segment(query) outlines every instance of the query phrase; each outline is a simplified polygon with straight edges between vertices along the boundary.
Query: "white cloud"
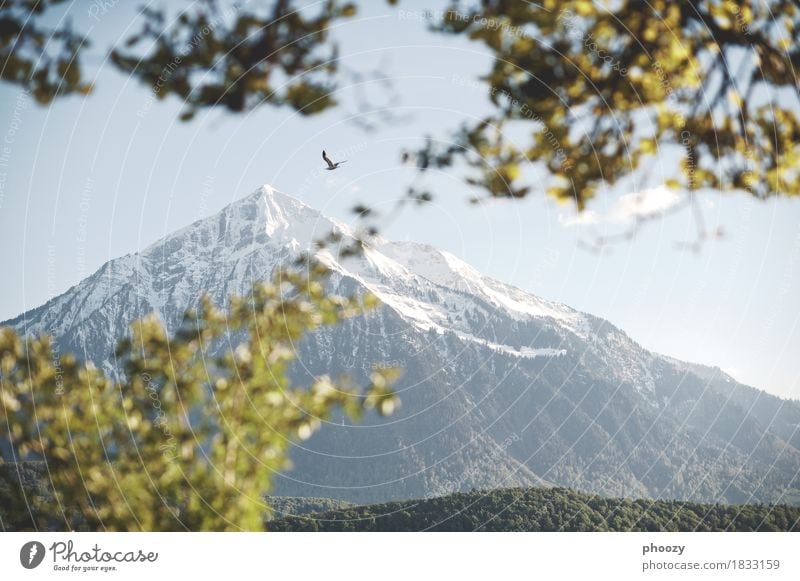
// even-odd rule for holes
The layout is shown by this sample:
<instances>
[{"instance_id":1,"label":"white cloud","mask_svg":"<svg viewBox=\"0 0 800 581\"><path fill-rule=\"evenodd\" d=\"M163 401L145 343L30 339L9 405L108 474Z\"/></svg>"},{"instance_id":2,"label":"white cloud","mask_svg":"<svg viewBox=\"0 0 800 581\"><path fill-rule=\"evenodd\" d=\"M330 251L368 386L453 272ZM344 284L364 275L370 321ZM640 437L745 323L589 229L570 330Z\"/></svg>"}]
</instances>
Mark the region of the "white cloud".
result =
<instances>
[{"instance_id":1,"label":"white cloud","mask_svg":"<svg viewBox=\"0 0 800 581\"><path fill-rule=\"evenodd\" d=\"M629 223L639 219L645 219L655 217L664 213L678 205L683 199L680 193L661 185L641 192L625 194L619 197L612 205L609 211L601 214L588 210L568 215L560 213L558 217L559 224L565 227L580 227L605 223Z\"/></svg>"},{"instance_id":2,"label":"white cloud","mask_svg":"<svg viewBox=\"0 0 800 581\"><path fill-rule=\"evenodd\" d=\"M629 222L637 219L654 217L667 211L679 204L682 198L679 193L663 185L640 192L622 195L615 203L610 215L611 220L622 222Z\"/></svg>"},{"instance_id":3,"label":"white cloud","mask_svg":"<svg viewBox=\"0 0 800 581\"><path fill-rule=\"evenodd\" d=\"M599 221L598 216L594 211L589 210L585 210L582 212L578 212L568 215L563 213L559 213L558 218L559 224L565 227L583 226L595 224Z\"/></svg>"}]
</instances>

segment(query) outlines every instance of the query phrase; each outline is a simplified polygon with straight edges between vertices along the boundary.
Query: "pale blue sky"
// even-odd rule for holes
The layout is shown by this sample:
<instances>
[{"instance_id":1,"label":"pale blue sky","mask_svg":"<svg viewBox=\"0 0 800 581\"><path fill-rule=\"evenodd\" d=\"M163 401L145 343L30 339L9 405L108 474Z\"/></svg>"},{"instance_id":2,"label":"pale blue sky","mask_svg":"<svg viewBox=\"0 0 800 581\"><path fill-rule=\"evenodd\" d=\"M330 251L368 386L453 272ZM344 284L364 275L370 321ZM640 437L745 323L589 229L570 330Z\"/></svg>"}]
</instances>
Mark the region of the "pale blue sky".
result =
<instances>
[{"instance_id":1,"label":"pale blue sky","mask_svg":"<svg viewBox=\"0 0 800 581\"><path fill-rule=\"evenodd\" d=\"M367 134L346 119L359 113L353 87L341 89L343 107L305 120L287 109L263 108L239 117L217 112L204 113L188 124L177 121L180 104L175 98L149 106L149 90L104 64L105 49L130 26L136 28L133 7L120 2L96 23L88 17L86 2L69 10L77 29L92 30L94 44L86 66L98 78L95 92L88 98L67 98L46 109L18 100L19 90L0 83L0 140L6 141L8 165L0 168L0 260L0 321L37 306L78 282L111 258L132 252L268 183L332 215L349 221L348 209L359 201L385 207L404 192L414 173L398 163L400 149L419 145L426 134L443 139L463 121L483 115L490 105L485 90L455 82L453 78L474 78L488 69L491 57L476 44L427 32L424 23L400 16L426 4L406 1L396 10L376 1L336 31L343 66L361 70L379 67L394 80L392 107L403 121ZM707 196L702 205L709 227L724 226L728 237L707 243L700 254L677 250L675 244L693 238L693 224L687 212L648 224L634 241L616 245L610 255L598 256L581 249L576 242L587 235L585 228L562 225L574 212L537 192L523 202L468 205L468 198L481 192L469 190L458 171L430 175L427 183L437 196L434 204L422 210L407 209L384 233L389 238L425 241L455 253L489 275L610 320L647 348L683 359L720 366L740 380L782 396L800 397L800 200L755 201L744 195ZM333 174L319 172L321 148L347 152L348 164ZM599 215L613 214L619 192L600 199L590 208ZM656 186L672 168L669 159L646 176L646 185ZM374 81L365 87L376 103L389 103L387 93Z\"/></svg>"}]
</instances>

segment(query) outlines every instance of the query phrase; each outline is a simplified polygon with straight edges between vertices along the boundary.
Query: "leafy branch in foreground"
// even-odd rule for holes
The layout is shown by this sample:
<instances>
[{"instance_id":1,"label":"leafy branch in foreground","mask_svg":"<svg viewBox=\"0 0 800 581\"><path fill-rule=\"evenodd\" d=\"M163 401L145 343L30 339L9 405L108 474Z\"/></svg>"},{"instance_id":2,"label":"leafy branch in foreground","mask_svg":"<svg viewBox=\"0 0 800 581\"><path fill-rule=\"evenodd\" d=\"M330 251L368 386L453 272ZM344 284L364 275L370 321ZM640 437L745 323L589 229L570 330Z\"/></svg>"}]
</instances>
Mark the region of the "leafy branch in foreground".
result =
<instances>
[{"instance_id":1,"label":"leafy branch in foreground","mask_svg":"<svg viewBox=\"0 0 800 581\"><path fill-rule=\"evenodd\" d=\"M443 145L431 143L415 155L419 169L450 167L460 159L475 172L467 181L495 197L525 197L534 181L522 170L533 161L550 177L546 190L560 200L573 200L580 210L599 191L645 169L664 148L679 155L681 171L668 177L668 185L692 191L704 189L745 191L757 197L800 194L800 146L796 69L800 61L800 44L793 41L800 22L800 6L791 0L648 2L593 3L585 0L522 2L515 0L485 0L481 2L452 2L434 29L481 43L493 54L492 67L480 82L495 110L483 120L467 124Z\"/></svg>"},{"instance_id":2,"label":"leafy branch in foreground","mask_svg":"<svg viewBox=\"0 0 800 581\"><path fill-rule=\"evenodd\" d=\"M79 364L72 355L59 356L46 336L22 339L9 328L0 329L0 386L4 415L0 425L0 439L10 439L16 460L43 460L51 489L49 494L31 498L7 465L0 475L15 496L12 506L27 507L37 527L100 530L262 530L266 505L263 499L274 473L288 468L288 450L293 440L308 438L336 408L356 419L370 408L389 415L398 403L389 386L398 374L394 369L375 373L364 392L344 380L320 377L308 388L293 387L286 375L299 339L321 325L332 325L376 306L375 297L344 297L327 294L323 286L324 266L311 266L307 272L281 271L270 283L256 284L249 296L232 297L227 315L205 297L196 311L188 311L180 328L169 338L158 318L151 315L132 324L132 338L121 341L116 352L127 379L118 383L91 365Z\"/></svg>"},{"instance_id":3,"label":"leafy branch in foreground","mask_svg":"<svg viewBox=\"0 0 800 581\"><path fill-rule=\"evenodd\" d=\"M330 39L330 28L339 21L353 16L357 10L354 5L331 0L318 4L311 15L292 0L278 0L270 7L227 6L219 0L207 0L199 4L190 3L173 21L164 10L148 8L142 11L144 23L141 31L125 40L125 48L117 47L111 53L111 60L121 71L151 86L158 99L173 94L180 96L186 107L180 119L189 121L201 108L219 106L230 112L241 113L263 104L288 105L304 116L318 113L336 104L332 94L338 63L338 49Z\"/></svg>"},{"instance_id":4,"label":"leafy branch in foreground","mask_svg":"<svg viewBox=\"0 0 800 581\"><path fill-rule=\"evenodd\" d=\"M62 21L54 28L40 22L43 14L48 8L67 3L63 0L5 0L0 7L0 79L19 85L31 93L38 104L47 104L57 97L76 93L87 94L93 87L81 71L80 54L88 45L88 39L72 30L69 21Z\"/></svg>"}]
</instances>

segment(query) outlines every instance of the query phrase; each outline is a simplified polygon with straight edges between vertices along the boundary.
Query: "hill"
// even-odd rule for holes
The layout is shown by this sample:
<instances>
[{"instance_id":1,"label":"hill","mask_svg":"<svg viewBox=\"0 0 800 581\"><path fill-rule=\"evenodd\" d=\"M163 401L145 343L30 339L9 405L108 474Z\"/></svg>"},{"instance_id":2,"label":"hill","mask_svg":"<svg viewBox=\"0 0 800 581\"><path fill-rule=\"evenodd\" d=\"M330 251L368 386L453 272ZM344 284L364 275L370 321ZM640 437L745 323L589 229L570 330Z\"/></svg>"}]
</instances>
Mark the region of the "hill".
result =
<instances>
[{"instance_id":1,"label":"hill","mask_svg":"<svg viewBox=\"0 0 800 581\"><path fill-rule=\"evenodd\" d=\"M616 499L582 493L563 488L514 488L453 494L436 498L353 507L299 517L294 515L268 523L269 530L286 532L295 531L387 531L402 532L433 531L731 531L800 531L800 508L786 505L736 505L702 504L688 502Z\"/></svg>"},{"instance_id":2,"label":"hill","mask_svg":"<svg viewBox=\"0 0 800 581\"><path fill-rule=\"evenodd\" d=\"M353 505L347 502L339 500L326 498L304 497L270 496L266 496L265 500L271 509L273 520L295 516L301 516L318 513L350 509Z\"/></svg>"},{"instance_id":3,"label":"hill","mask_svg":"<svg viewBox=\"0 0 800 581\"><path fill-rule=\"evenodd\" d=\"M707 504L660 500L608 498L564 488L507 488L452 494L434 498L358 506L333 499L271 496L265 499L273 511L265 517L267 530L277 532L395 531L400 532L433 531L779 531L800 531L800 506L752 504L748 505ZM39 497L50 494L43 462L0 465L0 471L20 471L31 508L35 512ZM9 504L9 491L4 489L0 479L0 530L9 531L33 530L27 508ZM57 515L50 515L47 530L60 530L63 522Z\"/></svg>"}]
</instances>

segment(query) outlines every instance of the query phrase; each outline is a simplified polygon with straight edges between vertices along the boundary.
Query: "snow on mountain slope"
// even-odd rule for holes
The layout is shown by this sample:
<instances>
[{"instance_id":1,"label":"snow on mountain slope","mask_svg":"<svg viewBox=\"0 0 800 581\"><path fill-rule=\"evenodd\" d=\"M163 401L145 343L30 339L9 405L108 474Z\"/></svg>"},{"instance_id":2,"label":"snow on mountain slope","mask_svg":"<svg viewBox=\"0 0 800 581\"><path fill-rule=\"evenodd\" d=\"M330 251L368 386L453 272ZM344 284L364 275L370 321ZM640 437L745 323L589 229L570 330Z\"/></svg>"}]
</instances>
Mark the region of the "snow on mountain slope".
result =
<instances>
[{"instance_id":1,"label":"snow on mountain slope","mask_svg":"<svg viewBox=\"0 0 800 581\"><path fill-rule=\"evenodd\" d=\"M800 465L799 406L646 350L610 323L489 278L451 254L423 244L378 239L359 256L340 259L327 248L318 256L331 267L330 290L344 294L372 291L384 304L377 312L313 334L299 347L295 380L302 383L319 374L349 374L362 381L374 366L401 366L406 372L397 387L403 405L398 415L386 422L371 418L358 427L331 422L317 436L293 449L294 471L279 477L277 493L335 497L360 502L416 497L471 488L555 483L607 494L721 501L777 500L797 486ZM251 194L133 254L111 260L90 277L44 305L5 323L21 333L50 333L63 351L72 351L114 375L118 373L112 353L116 340L127 333L130 322L154 310L171 330L206 291L221 305L231 293L243 293L335 230L346 244L354 235L349 227L266 185Z\"/></svg>"},{"instance_id":2,"label":"snow on mountain slope","mask_svg":"<svg viewBox=\"0 0 800 581\"><path fill-rule=\"evenodd\" d=\"M27 333L49 332L61 335L70 326L86 320L104 306L115 288L135 283L136 304L156 312L169 324L175 322L176 309L181 311L196 301L200 293L207 289L219 301L232 292L243 292L252 282L266 278L273 269L302 252L313 251L315 241L334 231L348 238L353 234L347 225L325 216L299 201L268 186L263 186L250 195L229 205L218 214L181 229L135 254L110 261L89 279L94 284L80 285L53 300L57 311L69 313L58 324L48 315L44 319L18 318L8 322L13 326L21 325ZM458 323L473 296L478 296L494 307L503 308L517 319L551 317L573 330L585 329L585 316L567 307L547 301L480 275L474 268L450 254L426 245L408 242L396 243L380 240L361 257L338 261L328 251L319 256L334 270L359 280L386 303L423 329L435 328L441 331L452 327L464 333ZM423 293L408 294L409 289L422 289L443 294L445 300L431 300ZM222 272L209 269L210 263L223 265ZM118 334L126 331L124 326L111 329Z\"/></svg>"},{"instance_id":3,"label":"snow on mountain slope","mask_svg":"<svg viewBox=\"0 0 800 581\"><path fill-rule=\"evenodd\" d=\"M476 269L448 252L439 250L431 246L410 242L392 242L382 244L378 248L385 255L404 265L410 270L438 285L469 294L479 294L497 306L505 308L514 313L536 317L550 317L577 328L582 326L585 322L582 314L564 305L547 301L481 275Z\"/></svg>"}]
</instances>

